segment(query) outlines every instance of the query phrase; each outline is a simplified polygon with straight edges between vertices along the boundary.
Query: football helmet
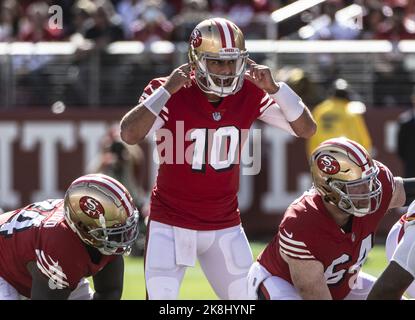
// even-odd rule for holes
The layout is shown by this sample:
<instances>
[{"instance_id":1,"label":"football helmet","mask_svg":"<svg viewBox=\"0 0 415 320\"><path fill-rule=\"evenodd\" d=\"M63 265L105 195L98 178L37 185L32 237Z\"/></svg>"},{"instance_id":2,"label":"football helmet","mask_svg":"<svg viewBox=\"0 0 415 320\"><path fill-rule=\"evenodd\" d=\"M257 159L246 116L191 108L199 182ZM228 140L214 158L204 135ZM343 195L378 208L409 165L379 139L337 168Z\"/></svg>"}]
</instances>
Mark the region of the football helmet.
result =
<instances>
[{"instance_id":1,"label":"football helmet","mask_svg":"<svg viewBox=\"0 0 415 320\"><path fill-rule=\"evenodd\" d=\"M131 196L124 186L116 180L108 176L101 174L91 174L80 177L72 182L66 192L64 199L65 219L70 227L80 238L85 243L96 248L104 255L110 255L129 254L131 247L138 235L138 230L139 212L134 204Z\"/></svg>"},{"instance_id":2,"label":"football helmet","mask_svg":"<svg viewBox=\"0 0 415 320\"><path fill-rule=\"evenodd\" d=\"M379 168L365 149L358 143L345 138L334 138L322 142L313 152L310 159L310 164L313 183L315 187L324 200L336 206L340 209L350 214L360 217L373 213L379 208L382 194L382 186L377 177L379 172Z\"/></svg>"},{"instance_id":3,"label":"football helmet","mask_svg":"<svg viewBox=\"0 0 415 320\"><path fill-rule=\"evenodd\" d=\"M207 93L211 93L223 97L237 93L241 88L243 84L247 61L248 53L245 47L245 42L243 33L235 24L228 20L221 18L215 18L211 19L207 19L199 23L192 32L190 37L188 54L190 62L195 70L195 80L201 90ZM208 70L207 63L207 59L222 60L236 60L236 70L234 75L221 75L212 73Z\"/></svg>"}]
</instances>

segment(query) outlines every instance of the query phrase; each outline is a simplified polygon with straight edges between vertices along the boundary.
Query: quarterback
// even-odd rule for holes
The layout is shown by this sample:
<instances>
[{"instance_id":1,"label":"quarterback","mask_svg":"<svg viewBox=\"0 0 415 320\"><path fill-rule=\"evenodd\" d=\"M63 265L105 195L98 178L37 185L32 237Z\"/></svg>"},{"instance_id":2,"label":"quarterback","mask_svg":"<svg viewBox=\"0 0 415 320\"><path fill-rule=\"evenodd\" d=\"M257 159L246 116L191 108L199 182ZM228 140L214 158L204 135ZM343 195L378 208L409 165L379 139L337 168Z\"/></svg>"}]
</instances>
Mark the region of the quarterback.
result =
<instances>
[{"instance_id":1,"label":"quarterback","mask_svg":"<svg viewBox=\"0 0 415 320\"><path fill-rule=\"evenodd\" d=\"M64 199L52 199L31 204L23 208L4 213L0 217L0 300L41 299L70 299L79 300L102 299L121 299L124 268L122 254L127 253L138 235L138 212L129 193L118 181L101 174L92 174L77 178L67 189ZM93 276L95 292L90 289L89 282L84 278Z\"/></svg>"},{"instance_id":2,"label":"quarterback","mask_svg":"<svg viewBox=\"0 0 415 320\"><path fill-rule=\"evenodd\" d=\"M389 169L383 164L373 159L360 144L345 138L336 138L322 142L313 152L310 159L311 172L314 186L291 204L286 211L276 235L251 267L248 278L250 296L254 298L275 300L290 299L366 299L376 279L360 270L373 246L374 236L380 221L389 209L404 206L406 198L413 197L408 194L412 181L393 176Z\"/></svg>"},{"instance_id":3,"label":"quarterback","mask_svg":"<svg viewBox=\"0 0 415 320\"><path fill-rule=\"evenodd\" d=\"M163 156L161 147L167 143L174 144L174 159L160 163L157 180L152 192L145 269L146 286L149 299L176 299L186 268L194 265L197 258L207 278L220 299L247 299L246 276L253 259L251 250L240 221L237 196L239 185L239 158L244 139L241 132L250 128L252 123L257 119L284 130L296 136L306 138L315 133L315 124L308 109L299 97L284 83L277 83L273 80L270 69L249 59L242 32L233 22L221 18L206 19L197 25L190 36L189 47L189 62L176 69L167 77L152 80L144 90L138 105L129 111L121 121L121 137L127 144L136 144L148 135L156 133L159 157ZM176 129L179 123L183 126L186 141L180 141L180 136ZM171 133L172 139L161 139L161 134L167 131Z\"/></svg>"}]
</instances>

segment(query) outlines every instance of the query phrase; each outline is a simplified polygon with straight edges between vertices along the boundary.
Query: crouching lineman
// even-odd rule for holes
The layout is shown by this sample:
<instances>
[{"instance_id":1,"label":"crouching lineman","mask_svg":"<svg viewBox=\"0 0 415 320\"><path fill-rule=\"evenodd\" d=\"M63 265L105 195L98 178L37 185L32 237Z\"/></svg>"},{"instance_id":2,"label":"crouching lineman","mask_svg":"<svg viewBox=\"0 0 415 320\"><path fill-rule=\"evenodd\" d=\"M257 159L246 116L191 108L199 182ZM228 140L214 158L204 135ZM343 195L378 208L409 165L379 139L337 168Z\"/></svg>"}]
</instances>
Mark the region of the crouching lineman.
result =
<instances>
[{"instance_id":1,"label":"crouching lineman","mask_svg":"<svg viewBox=\"0 0 415 320\"><path fill-rule=\"evenodd\" d=\"M394 177L386 166L372 158L360 144L346 138L337 138L323 141L313 152L310 159L311 172L314 186L291 204L286 211L277 234L252 266L248 276L248 289L252 298L263 299L365 299L376 279L360 270L372 247L374 235L379 223L389 208L404 206L406 196L404 178Z\"/></svg>"},{"instance_id":2,"label":"crouching lineman","mask_svg":"<svg viewBox=\"0 0 415 320\"><path fill-rule=\"evenodd\" d=\"M101 174L91 174L76 179L69 187L63 199L48 200L31 204L21 209L4 213L0 217L0 300L39 299L120 299L122 294L124 266L122 254L128 253L138 234L138 224L139 214L128 191L118 181ZM95 293L90 289L89 282L84 278L93 276Z\"/></svg>"},{"instance_id":3,"label":"crouching lineman","mask_svg":"<svg viewBox=\"0 0 415 320\"><path fill-rule=\"evenodd\" d=\"M415 284L414 280L415 274L415 253L414 249L415 245L415 200L410 205L407 212L401 218L391 229L388 236L386 244L386 252L389 264L374 285L367 299L400 299L405 291L408 298L415 299ZM415 197L415 179L407 179L411 184L413 192L412 199Z\"/></svg>"}]
</instances>

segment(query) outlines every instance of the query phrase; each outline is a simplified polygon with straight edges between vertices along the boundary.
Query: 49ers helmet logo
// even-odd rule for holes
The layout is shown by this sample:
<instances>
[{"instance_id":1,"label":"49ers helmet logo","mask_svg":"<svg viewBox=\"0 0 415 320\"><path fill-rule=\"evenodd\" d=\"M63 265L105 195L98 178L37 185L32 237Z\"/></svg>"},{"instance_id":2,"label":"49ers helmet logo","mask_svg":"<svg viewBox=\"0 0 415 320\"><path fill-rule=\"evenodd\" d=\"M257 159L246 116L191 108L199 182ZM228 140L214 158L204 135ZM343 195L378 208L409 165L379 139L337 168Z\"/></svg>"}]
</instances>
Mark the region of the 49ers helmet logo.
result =
<instances>
[{"instance_id":1,"label":"49ers helmet logo","mask_svg":"<svg viewBox=\"0 0 415 320\"><path fill-rule=\"evenodd\" d=\"M104 215L105 211L101 203L95 199L91 197L87 196L85 196L80 199L79 204L81 209L85 214L94 219L98 219L101 214Z\"/></svg>"},{"instance_id":2,"label":"49ers helmet logo","mask_svg":"<svg viewBox=\"0 0 415 320\"><path fill-rule=\"evenodd\" d=\"M200 30L196 29L192 32L192 33L190 37L190 43L194 49L200 46L202 42L202 36Z\"/></svg>"},{"instance_id":3,"label":"49ers helmet logo","mask_svg":"<svg viewBox=\"0 0 415 320\"><path fill-rule=\"evenodd\" d=\"M333 175L339 172L340 170L340 165L338 161L333 157L329 155L322 155L318 157L317 161L317 165L320 170L327 174Z\"/></svg>"}]
</instances>

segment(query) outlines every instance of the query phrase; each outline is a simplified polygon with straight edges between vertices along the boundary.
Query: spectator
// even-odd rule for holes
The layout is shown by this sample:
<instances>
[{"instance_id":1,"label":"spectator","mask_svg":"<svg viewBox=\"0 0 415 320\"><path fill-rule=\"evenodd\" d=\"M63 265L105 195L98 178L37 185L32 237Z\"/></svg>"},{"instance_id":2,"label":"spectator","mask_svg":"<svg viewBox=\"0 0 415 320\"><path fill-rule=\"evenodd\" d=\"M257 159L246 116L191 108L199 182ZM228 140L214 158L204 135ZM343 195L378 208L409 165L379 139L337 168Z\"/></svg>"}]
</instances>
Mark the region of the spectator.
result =
<instances>
[{"instance_id":1,"label":"spectator","mask_svg":"<svg viewBox=\"0 0 415 320\"><path fill-rule=\"evenodd\" d=\"M233 3L230 7L228 13L229 18L242 28L242 30L245 30L249 28L249 26L253 19L255 14L253 6L251 5L251 1L247 0L243 0L241 1L233 1Z\"/></svg>"},{"instance_id":2,"label":"spectator","mask_svg":"<svg viewBox=\"0 0 415 320\"><path fill-rule=\"evenodd\" d=\"M410 30L406 22L406 9L404 5L400 3L396 3L392 8L385 6L383 9L388 17L386 20L379 25L377 32L375 35L375 39L397 41L402 40L415 39L415 30Z\"/></svg>"},{"instance_id":3,"label":"spectator","mask_svg":"<svg viewBox=\"0 0 415 320\"><path fill-rule=\"evenodd\" d=\"M91 17L92 13L96 10L95 4L90 0L78 0L73 6L71 10L72 17L71 18L72 22L70 26L66 31L66 35L69 36L76 34L81 35L84 37L87 29L91 28L93 21Z\"/></svg>"},{"instance_id":4,"label":"spectator","mask_svg":"<svg viewBox=\"0 0 415 320\"><path fill-rule=\"evenodd\" d=\"M412 108L400 115L398 123L398 136L397 140L398 150L398 154L403 164L404 168L404 177L415 177L415 150L414 146L413 135L415 131L415 86L411 97L412 101Z\"/></svg>"},{"instance_id":5,"label":"spectator","mask_svg":"<svg viewBox=\"0 0 415 320\"><path fill-rule=\"evenodd\" d=\"M364 104L360 102L352 102L350 96L348 85L344 79L339 79L334 82L334 89L333 94L313 109L312 114L317 124L317 133L307 141L307 156L309 157L317 146L322 142L328 139L338 137L345 137L353 140L364 146L369 152L372 148L372 143L371 138L362 115L366 109Z\"/></svg>"},{"instance_id":6,"label":"spectator","mask_svg":"<svg viewBox=\"0 0 415 320\"><path fill-rule=\"evenodd\" d=\"M148 1L145 6L144 11L140 18L133 23L133 27L134 40L143 41L146 45L150 45L152 42L162 40L170 40L171 34L173 31L174 26L167 18L159 6L159 2L155 1Z\"/></svg>"},{"instance_id":7,"label":"spectator","mask_svg":"<svg viewBox=\"0 0 415 320\"><path fill-rule=\"evenodd\" d=\"M24 20L21 27L19 36L19 40L24 41L36 42L41 41L53 41L60 40L63 34L61 29L58 28L54 29L50 28L48 21L49 16L48 11L49 7L46 2L35 2L28 6L26 12L27 16Z\"/></svg>"},{"instance_id":8,"label":"spectator","mask_svg":"<svg viewBox=\"0 0 415 320\"><path fill-rule=\"evenodd\" d=\"M184 7L180 13L173 18L174 29L173 34L173 41L188 41L188 36L199 22L209 17L208 4L207 0L184 0Z\"/></svg>"},{"instance_id":9,"label":"spectator","mask_svg":"<svg viewBox=\"0 0 415 320\"><path fill-rule=\"evenodd\" d=\"M93 20L92 24L85 32L85 37L88 39L94 40L96 45L98 49L106 47L111 42L123 40L124 38L123 30L121 26L121 21L120 17L116 14L112 5L110 1L106 0L99 0L95 2L96 6L93 10L92 16Z\"/></svg>"},{"instance_id":10,"label":"spectator","mask_svg":"<svg viewBox=\"0 0 415 320\"><path fill-rule=\"evenodd\" d=\"M122 19L123 28L126 39L133 39L133 33L132 28L133 22L137 20L140 15L144 10L144 5L143 1L135 0L123 0L118 3L117 8L117 12L121 15Z\"/></svg>"},{"instance_id":11,"label":"spectator","mask_svg":"<svg viewBox=\"0 0 415 320\"><path fill-rule=\"evenodd\" d=\"M350 40L358 38L360 32L359 29L354 26L343 21L339 21L336 17L336 12L344 7L343 3L337 0L333 1L329 1L325 4L324 8L324 12L329 18L329 24L317 30L314 35L309 40Z\"/></svg>"},{"instance_id":12,"label":"spectator","mask_svg":"<svg viewBox=\"0 0 415 320\"><path fill-rule=\"evenodd\" d=\"M16 38L18 30L18 8L19 10L18 3L14 0L6 0L1 4L0 21L0 42L12 41Z\"/></svg>"}]
</instances>

